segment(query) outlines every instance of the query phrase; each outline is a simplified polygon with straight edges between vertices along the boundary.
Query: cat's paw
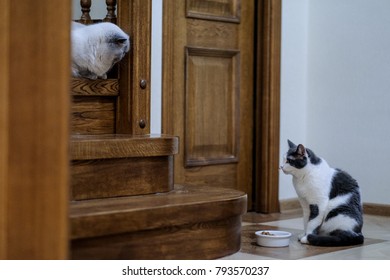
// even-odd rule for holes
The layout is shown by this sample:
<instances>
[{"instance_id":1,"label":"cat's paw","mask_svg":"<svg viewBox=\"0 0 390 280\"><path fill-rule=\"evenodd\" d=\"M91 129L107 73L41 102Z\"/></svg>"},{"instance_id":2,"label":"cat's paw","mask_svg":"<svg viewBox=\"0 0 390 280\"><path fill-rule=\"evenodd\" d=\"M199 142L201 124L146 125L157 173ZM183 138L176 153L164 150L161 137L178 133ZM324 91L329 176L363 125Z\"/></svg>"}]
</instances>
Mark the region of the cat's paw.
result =
<instances>
[{"instance_id":1,"label":"cat's paw","mask_svg":"<svg viewBox=\"0 0 390 280\"><path fill-rule=\"evenodd\" d=\"M300 241L305 235L305 233L302 233L298 235L298 241Z\"/></svg>"},{"instance_id":2,"label":"cat's paw","mask_svg":"<svg viewBox=\"0 0 390 280\"><path fill-rule=\"evenodd\" d=\"M85 77L89 79L91 80L95 80L99 78L98 77L96 74L91 74Z\"/></svg>"},{"instance_id":3,"label":"cat's paw","mask_svg":"<svg viewBox=\"0 0 390 280\"><path fill-rule=\"evenodd\" d=\"M303 244L308 244L309 243L307 239L307 235L305 235L298 240Z\"/></svg>"}]
</instances>

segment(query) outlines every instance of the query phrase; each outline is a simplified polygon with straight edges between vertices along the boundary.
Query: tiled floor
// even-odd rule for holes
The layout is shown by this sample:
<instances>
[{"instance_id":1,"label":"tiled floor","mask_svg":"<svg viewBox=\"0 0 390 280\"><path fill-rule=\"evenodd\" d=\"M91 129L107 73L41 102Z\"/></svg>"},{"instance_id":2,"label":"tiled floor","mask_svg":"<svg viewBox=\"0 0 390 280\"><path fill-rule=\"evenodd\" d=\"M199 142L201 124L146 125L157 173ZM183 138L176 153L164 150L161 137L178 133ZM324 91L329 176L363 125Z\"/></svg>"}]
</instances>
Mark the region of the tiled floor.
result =
<instances>
[{"instance_id":1,"label":"tiled floor","mask_svg":"<svg viewBox=\"0 0 390 280\"><path fill-rule=\"evenodd\" d=\"M365 243L359 246L343 247L317 247L308 245L304 245L297 241L297 237L301 232L303 228L303 222L299 211L288 211L282 214L265 215L261 214L251 213L246 214L243 218L242 231L242 243L240 251L222 259L243 259L247 260L264 259L275 259L286 260L299 259L306 260L311 259L334 260L342 259L357 260L390 260L390 217L367 215L364 216L364 222L363 233L365 237ZM277 229L288 231L293 234L289 246L281 248L267 248L256 245L254 232L260 230L266 230Z\"/></svg>"}]
</instances>

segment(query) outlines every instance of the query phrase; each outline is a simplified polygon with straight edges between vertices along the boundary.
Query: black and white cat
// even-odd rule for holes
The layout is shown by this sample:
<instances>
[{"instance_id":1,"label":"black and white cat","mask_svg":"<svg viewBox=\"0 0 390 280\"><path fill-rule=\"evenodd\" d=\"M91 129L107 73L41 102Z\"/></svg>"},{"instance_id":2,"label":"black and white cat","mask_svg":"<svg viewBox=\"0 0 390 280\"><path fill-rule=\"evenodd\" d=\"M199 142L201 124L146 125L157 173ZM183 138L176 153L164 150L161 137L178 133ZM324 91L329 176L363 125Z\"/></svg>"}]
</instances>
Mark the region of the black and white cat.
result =
<instances>
[{"instance_id":1,"label":"black and white cat","mask_svg":"<svg viewBox=\"0 0 390 280\"><path fill-rule=\"evenodd\" d=\"M130 41L129 36L116 25L111 23L100 23L89 25L84 25L76 22L72 22L71 38L72 46L72 75L75 77L82 77L90 79L94 79L101 78L106 79L107 77L106 73L112 68L114 64L120 61L129 50L130 46Z\"/></svg>"},{"instance_id":2,"label":"black and white cat","mask_svg":"<svg viewBox=\"0 0 390 280\"><path fill-rule=\"evenodd\" d=\"M324 159L316 156L312 150L305 148L302 144L296 145L288 140L289 149L284 160L284 164L280 167L285 174L289 174L293 176L293 184L296 191L303 210L304 226L304 234L299 237L300 242L318 246L345 246L361 244L365 241L362 233L363 219L360 192L358 184L349 174L344 171L330 167Z\"/></svg>"}]
</instances>

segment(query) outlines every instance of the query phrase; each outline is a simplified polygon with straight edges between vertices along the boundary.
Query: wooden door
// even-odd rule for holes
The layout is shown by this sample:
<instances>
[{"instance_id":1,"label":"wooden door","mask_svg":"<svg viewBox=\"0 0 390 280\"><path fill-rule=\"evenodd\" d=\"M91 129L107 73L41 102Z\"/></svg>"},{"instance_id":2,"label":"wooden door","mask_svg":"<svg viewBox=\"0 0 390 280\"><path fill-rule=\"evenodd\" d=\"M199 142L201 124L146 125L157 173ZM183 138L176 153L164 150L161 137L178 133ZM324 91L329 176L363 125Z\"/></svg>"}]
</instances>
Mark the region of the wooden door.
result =
<instances>
[{"instance_id":1,"label":"wooden door","mask_svg":"<svg viewBox=\"0 0 390 280\"><path fill-rule=\"evenodd\" d=\"M164 0L164 39L163 62L163 132L180 136L180 152L175 159L175 183L182 183L212 187L224 187L242 190L248 194L249 210L251 207L253 162L252 157L253 148L254 60L254 18L255 12L254 1L226 0L211 0L207 1L191 0Z\"/></svg>"}]
</instances>

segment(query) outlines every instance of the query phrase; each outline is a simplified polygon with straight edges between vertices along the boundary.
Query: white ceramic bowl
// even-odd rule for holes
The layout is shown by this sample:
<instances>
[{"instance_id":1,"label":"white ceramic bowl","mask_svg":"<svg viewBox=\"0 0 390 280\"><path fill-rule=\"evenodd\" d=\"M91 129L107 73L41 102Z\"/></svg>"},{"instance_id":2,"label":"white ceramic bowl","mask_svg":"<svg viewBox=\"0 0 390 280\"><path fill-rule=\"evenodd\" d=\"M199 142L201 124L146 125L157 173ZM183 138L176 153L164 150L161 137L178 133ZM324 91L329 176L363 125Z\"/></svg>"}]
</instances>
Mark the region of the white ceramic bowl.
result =
<instances>
[{"instance_id":1,"label":"white ceramic bowl","mask_svg":"<svg viewBox=\"0 0 390 280\"><path fill-rule=\"evenodd\" d=\"M261 246L268 247L284 247L289 246L290 236L291 238L291 234L290 232L271 230L260 230L262 231L257 231L255 232L256 236L256 243Z\"/></svg>"}]
</instances>

